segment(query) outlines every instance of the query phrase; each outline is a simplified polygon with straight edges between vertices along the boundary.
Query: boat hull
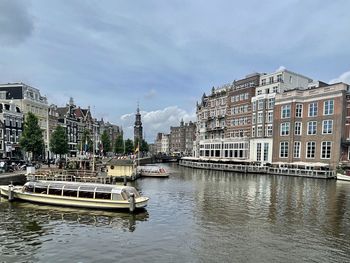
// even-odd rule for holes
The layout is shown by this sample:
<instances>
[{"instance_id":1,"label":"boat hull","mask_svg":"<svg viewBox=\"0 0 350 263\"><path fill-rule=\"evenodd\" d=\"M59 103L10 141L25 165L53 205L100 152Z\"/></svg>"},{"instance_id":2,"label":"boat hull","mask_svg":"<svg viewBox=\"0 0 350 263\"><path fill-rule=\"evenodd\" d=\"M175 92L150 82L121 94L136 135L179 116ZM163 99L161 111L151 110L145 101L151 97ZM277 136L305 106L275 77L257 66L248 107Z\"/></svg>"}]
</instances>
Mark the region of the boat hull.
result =
<instances>
[{"instance_id":1,"label":"boat hull","mask_svg":"<svg viewBox=\"0 0 350 263\"><path fill-rule=\"evenodd\" d=\"M348 181L350 181L350 176L341 174L338 173L337 176L337 180Z\"/></svg>"},{"instance_id":2,"label":"boat hull","mask_svg":"<svg viewBox=\"0 0 350 263\"><path fill-rule=\"evenodd\" d=\"M153 173L141 172L140 175L142 177L169 177L169 174L165 173L164 174L160 173Z\"/></svg>"},{"instance_id":3,"label":"boat hull","mask_svg":"<svg viewBox=\"0 0 350 263\"><path fill-rule=\"evenodd\" d=\"M26 201L30 202L61 206L76 207L82 208L99 209L113 210L114 209L129 209L131 204L127 201L101 200L98 199L82 198L54 195L30 193L21 192L21 190L15 187L14 192L14 199ZM140 197L135 199L135 208L146 208L148 201L148 197ZM2 196L8 197L8 186L0 186L0 192Z\"/></svg>"}]
</instances>

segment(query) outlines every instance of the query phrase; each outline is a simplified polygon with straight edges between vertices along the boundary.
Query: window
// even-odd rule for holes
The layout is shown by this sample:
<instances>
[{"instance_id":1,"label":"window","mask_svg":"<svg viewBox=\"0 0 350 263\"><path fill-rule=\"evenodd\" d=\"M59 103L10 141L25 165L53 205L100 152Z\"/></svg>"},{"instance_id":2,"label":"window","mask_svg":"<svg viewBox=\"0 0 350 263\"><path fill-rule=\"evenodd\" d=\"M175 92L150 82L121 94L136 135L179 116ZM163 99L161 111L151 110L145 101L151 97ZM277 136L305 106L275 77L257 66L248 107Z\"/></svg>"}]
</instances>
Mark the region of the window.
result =
<instances>
[{"instance_id":1,"label":"window","mask_svg":"<svg viewBox=\"0 0 350 263\"><path fill-rule=\"evenodd\" d=\"M266 79L262 79L261 85L266 85Z\"/></svg>"},{"instance_id":2,"label":"window","mask_svg":"<svg viewBox=\"0 0 350 263\"><path fill-rule=\"evenodd\" d=\"M323 159L330 159L331 157L331 149L332 143L329 141L325 141L327 142L322 142L322 146L321 157Z\"/></svg>"},{"instance_id":3,"label":"window","mask_svg":"<svg viewBox=\"0 0 350 263\"><path fill-rule=\"evenodd\" d=\"M257 161L261 161L261 143L257 143L257 156L256 157Z\"/></svg>"},{"instance_id":4,"label":"window","mask_svg":"<svg viewBox=\"0 0 350 263\"><path fill-rule=\"evenodd\" d=\"M317 130L317 122L315 121L309 121L308 124L307 134L310 135L315 135Z\"/></svg>"},{"instance_id":5,"label":"window","mask_svg":"<svg viewBox=\"0 0 350 263\"><path fill-rule=\"evenodd\" d=\"M277 77L277 82L282 82L283 81L282 78L282 74L278 74Z\"/></svg>"},{"instance_id":6,"label":"window","mask_svg":"<svg viewBox=\"0 0 350 263\"><path fill-rule=\"evenodd\" d=\"M253 113L252 118L252 124L255 124L256 122L256 113Z\"/></svg>"},{"instance_id":7,"label":"window","mask_svg":"<svg viewBox=\"0 0 350 263\"><path fill-rule=\"evenodd\" d=\"M300 122L295 122L294 133L296 135L301 135L302 133L302 123Z\"/></svg>"},{"instance_id":8,"label":"window","mask_svg":"<svg viewBox=\"0 0 350 263\"><path fill-rule=\"evenodd\" d=\"M288 153L289 143L287 142L280 142L280 158L288 158Z\"/></svg>"},{"instance_id":9,"label":"window","mask_svg":"<svg viewBox=\"0 0 350 263\"><path fill-rule=\"evenodd\" d=\"M252 127L252 137L255 137L255 127Z\"/></svg>"},{"instance_id":10,"label":"window","mask_svg":"<svg viewBox=\"0 0 350 263\"><path fill-rule=\"evenodd\" d=\"M266 115L266 122L268 123L272 123L273 121L273 112L271 111L269 112L267 112Z\"/></svg>"},{"instance_id":11,"label":"window","mask_svg":"<svg viewBox=\"0 0 350 263\"><path fill-rule=\"evenodd\" d=\"M288 122L284 122L286 123L281 123L281 127L280 134L282 136L288 136L290 133L290 123Z\"/></svg>"},{"instance_id":12,"label":"window","mask_svg":"<svg viewBox=\"0 0 350 263\"><path fill-rule=\"evenodd\" d=\"M257 123L262 123L263 117L263 113L262 112L258 112L258 116Z\"/></svg>"},{"instance_id":13,"label":"window","mask_svg":"<svg viewBox=\"0 0 350 263\"><path fill-rule=\"evenodd\" d=\"M274 77L272 76L273 77L269 77L269 82L270 84L274 82Z\"/></svg>"},{"instance_id":14,"label":"window","mask_svg":"<svg viewBox=\"0 0 350 263\"><path fill-rule=\"evenodd\" d=\"M295 115L295 117L302 117L302 111L303 105L301 104L296 104Z\"/></svg>"},{"instance_id":15,"label":"window","mask_svg":"<svg viewBox=\"0 0 350 263\"><path fill-rule=\"evenodd\" d=\"M299 141L295 141L294 144L293 157L296 158L300 158L301 142Z\"/></svg>"},{"instance_id":16,"label":"window","mask_svg":"<svg viewBox=\"0 0 350 263\"><path fill-rule=\"evenodd\" d=\"M265 100L261 99L259 100L258 101L258 110L263 110L264 105L264 101Z\"/></svg>"},{"instance_id":17,"label":"window","mask_svg":"<svg viewBox=\"0 0 350 263\"><path fill-rule=\"evenodd\" d=\"M316 144L315 142L307 142L306 157L307 158L315 158Z\"/></svg>"},{"instance_id":18,"label":"window","mask_svg":"<svg viewBox=\"0 0 350 263\"><path fill-rule=\"evenodd\" d=\"M252 110L255 111L256 111L256 101L252 102Z\"/></svg>"},{"instance_id":19,"label":"window","mask_svg":"<svg viewBox=\"0 0 350 263\"><path fill-rule=\"evenodd\" d=\"M262 126L258 126L257 129L257 137L262 137Z\"/></svg>"},{"instance_id":20,"label":"window","mask_svg":"<svg viewBox=\"0 0 350 263\"><path fill-rule=\"evenodd\" d=\"M333 115L334 111L334 100L332 99L330 100L328 100L324 101L324 115Z\"/></svg>"},{"instance_id":21,"label":"window","mask_svg":"<svg viewBox=\"0 0 350 263\"><path fill-rule=\"evenodd\" d=\"M268 161L268 152L269 144L268 143L264 143L264 160L265 162Z\"/></svg>"},{"instance_id":22,"label":"window","mask_svg":"<svg viewBox=\"0 0 350 263\"><path fill-rule=\"evenodd\" d=\"M281 118L290 118L290 105L283 105L281 108Z\"/></svg>"},{"instance_id":23,"label":"window","mask_svg":"<svg viewBox=\"0 0 350 263\"><path fill-rule=\"evenodd\" d=\"M265 131L265 135L271 137L273 132L273 128L271 124L270 124L266 126Z\"/></svg>"},{"instance_id":24,"label":"window","mask_svg":"<svg viewBox=\"0 0 350 263\"><path fill-rule=\"evenodd\" d=\"M313 102L315 103L310 103L309 106L309 110L308 115L309 117L313 117L317 116L318 105L317 102Z\"/></svg>"},{"instance_id":25,"label":"window","mask_svg":"<svg viewBox=\"0 0 350 263\"><path fill-rule=\"evenodd\" d=\"M278 86L274 86L273 89L273 93L278 93Z\"/></svg>"},{"instance_id":26,"label":"window","mask_svg":"<svg viewBox=\"0 0 350 263\"><path fill-rule=\"evenodd\" d=\"M268 109L273 109L274 107L275 102L275 98L269 98L268 101Z\"/></svg>"},{"instance_id":27,"label":"window","mask_svg":"<svg viewBox=\"0 0 350 263\"><path fill-rule=\"evenodd\" d=\"M333 128L333 120L324 120L322 123L322 134L332 134Z\"/></svg>"}]
</instances>

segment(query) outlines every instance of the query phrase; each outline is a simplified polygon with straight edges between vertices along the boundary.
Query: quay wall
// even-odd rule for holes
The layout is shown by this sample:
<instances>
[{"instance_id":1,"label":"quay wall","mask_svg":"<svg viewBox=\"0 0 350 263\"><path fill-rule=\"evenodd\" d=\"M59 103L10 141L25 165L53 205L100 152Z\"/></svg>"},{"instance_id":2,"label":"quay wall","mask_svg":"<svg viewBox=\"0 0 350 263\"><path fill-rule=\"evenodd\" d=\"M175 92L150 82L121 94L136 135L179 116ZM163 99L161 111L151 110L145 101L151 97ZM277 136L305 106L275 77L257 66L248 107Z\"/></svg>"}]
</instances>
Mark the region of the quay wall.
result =
<instances>
[{"instance_id":1,"label":"quay wall","mask_svg":"<svg viewBox=\"0 0 350 263\"><path fill-rule=\"evenodd\" d=\"M335 179L336 175L335 171L327 170L315 170L292 168L282 168L263 166L246 165L242 165L230 164L199 161L180 160L179 165L192 168L214 170L231 172L244 173L264 174L269 175L282 175L293 176L314 178L325 179Z\"/></svg>"},{"instance_id":2,"label":"quay wall","mask_svg":"<svg viewBox=\"0 0 350 263\"><path fill-rule=\"evenodd\" d=\"M16 185L23 185L26 181L26 177L24 173L2 173L4 174L0 174L0 185L7 185L11 183L11 182Z\"/></svg>"}]
</instances>

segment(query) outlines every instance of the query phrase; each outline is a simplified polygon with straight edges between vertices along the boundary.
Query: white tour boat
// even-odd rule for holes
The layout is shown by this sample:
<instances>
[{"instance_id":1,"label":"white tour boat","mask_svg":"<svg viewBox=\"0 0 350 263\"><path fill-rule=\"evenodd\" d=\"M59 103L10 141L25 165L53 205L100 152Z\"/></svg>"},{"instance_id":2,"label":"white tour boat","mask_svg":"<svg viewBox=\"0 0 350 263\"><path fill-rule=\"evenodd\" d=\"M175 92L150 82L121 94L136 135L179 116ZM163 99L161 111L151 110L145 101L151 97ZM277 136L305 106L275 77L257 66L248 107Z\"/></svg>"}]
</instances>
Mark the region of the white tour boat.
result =
<instances>
[{"instance_id":1,"label":"white tour boat","mask_svg":"<svg viewBox=\"0 0 350 263\"><path fill-rule=\"evenodd\" d=\"M169 175L167 171L162 167L155 165L151 165L147 166L138 166L137 169L137 173L141 175L139 176L146 177L168 177Z\"/></svg>"},{"instance_id":2,"label":"white tour boat","mask_svg":"<svg viewBox=\"0 0 350 263\"><path fill-rule=\"evenodd\" d=\"M350 175L346 174L337 173L337 177L336 175L337 180L350 181Z\"/></svg>"},{"instance_id":3,"label":"white tour boat","mask_svg":"<svg viewBox=\"0 0 350 263\"><path fill-rule=\"evenodd\" d=\"M54 205L99 209L129 209L131 212L138 208L143 208L147 205L149 198L147 197L140 196L139 192L133 187L129 186L114 185L59 181L31 181L22 186L4 185L0 186L0 194L6 197L10 200L16 199L26 201Z\"/></svg>"}]
</instances>

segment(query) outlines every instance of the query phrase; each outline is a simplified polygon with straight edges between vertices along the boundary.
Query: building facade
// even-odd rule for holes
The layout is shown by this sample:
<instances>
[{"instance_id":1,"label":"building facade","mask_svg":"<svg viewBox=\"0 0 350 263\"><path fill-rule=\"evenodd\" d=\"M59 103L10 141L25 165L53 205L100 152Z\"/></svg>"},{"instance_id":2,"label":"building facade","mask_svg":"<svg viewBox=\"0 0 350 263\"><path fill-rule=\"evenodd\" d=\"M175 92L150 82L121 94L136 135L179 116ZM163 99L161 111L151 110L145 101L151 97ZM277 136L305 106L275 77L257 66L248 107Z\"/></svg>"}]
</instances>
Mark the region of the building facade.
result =
<instances>
[{"instance_id":1,"label":"building facade","mask_svg":"<svg viewBox=\"0 0 350 263\"><path fill-rule=\"evenodd\" d=\"M276 94L283 93L283 92L297 88L302 89L306 89L312 81L312 79L284 69L268 74L261 74L260 77L259 85L256 89L255 94L251 101L252 105L252 121L251 128L250 151L250 161L261 163L272 163L273 138L274 134L273 133L274 111L275 100Z\"/></svg>"},{"instance_id":2,"label":"building facade","mask_svg":"<svg viewBox=\"0 0 350 263\"><path fill-rule=\"evenodd\" d=\"M19 140L23 131L23 122L24 116L19 107L14 104L16 103L11 102L9 103L0 103L0 121L1 125L0 138L0 154L4 157L16 157L14 156L20 157L21 155L19 144Z\"/></svg>"},{"instance_id":3,"label":"building facade","mask_svg":"<svg viewBox=\"0 0 350 263\"><path fill-rule=\"evenodd\" d=\"M71 157L76 157L78 153L79 134L78 129L80 121L76 116L75 112L76 106L74 103L72 98L71 98L68 104L64 107L59 107L57 108L58 118L58 125L60 125L66 129L66 132L68 140L68 147L69 151L68 156Z\"/></svg>"},{"instance_id":4,"label":"building facade","mask_svg":"<svg viewBox=\"0 0 350 263\"><path fill-rule=\"evenodd\" d=\"M48 110L49 106L46 97L41 95L39 90L23 83L10 83L6 84L0 84L0 102L9 103L11 100L24 114L24 119L27 113L31 112L37 116L39 125L43 132L43 137L45 145L45 153L47 153L49 148L48 139Z\"/></svg>"},{"instance_id":5,"label":"building facade","mask_svg":"<svg viewBox=\"0 0 350 263\"><path fill-rule=\"evenodd\" d=\"M322 165L327 164L333 169L337 167L341 161L348 162L349 158L349 148L350 144L346 143L349 139L349 125L347 121L350 117L348 110L350 106L349 93L349 86L343 83L338 84L317 86L305 90L297 89L276 95L275 110L275 119L273 127L274 140L273 147L273 162L300 163L316 165L318 164Z\"/></svg>"}]
</instances>

